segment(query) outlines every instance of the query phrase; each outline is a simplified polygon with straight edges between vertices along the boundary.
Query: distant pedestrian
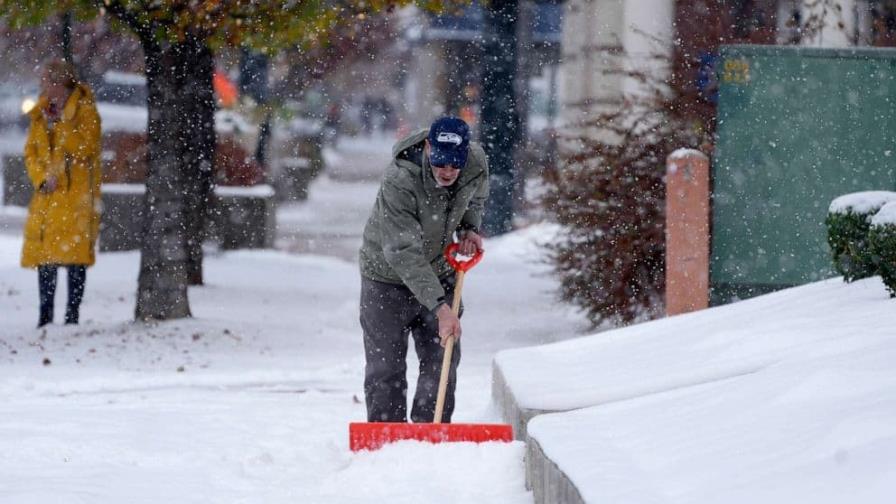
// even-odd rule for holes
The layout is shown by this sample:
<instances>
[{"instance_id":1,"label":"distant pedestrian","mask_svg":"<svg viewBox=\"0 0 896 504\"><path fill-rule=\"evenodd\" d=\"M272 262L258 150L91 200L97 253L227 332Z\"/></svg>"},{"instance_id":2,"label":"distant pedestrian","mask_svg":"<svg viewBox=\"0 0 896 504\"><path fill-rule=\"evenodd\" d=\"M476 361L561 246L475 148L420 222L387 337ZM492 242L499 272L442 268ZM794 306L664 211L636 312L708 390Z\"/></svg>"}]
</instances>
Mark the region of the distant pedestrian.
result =
<instances>
[{"instance_id":1,"label":"distant pedestrian","mask_svg":"<svg viewBox=\"0 0 896 504\"><path fill-rule=\"evenodd\" d=\"M406 359L409 332L413 337L421 368L410 417L413 422L433 422L445 340L450 337L460 338L462 325L450 308L455 282L455 272L443 258L443 250L458 237L461 254L472 255L483 248L479 232L484 204L488 194L488 161L481 146L470 142L470 131L466 122L454 117L444 117L435 121L428 130L419 131L398 142L393 148L393 159L385 175L372 211L365 228L360 252L361 284L360 319L363 331L366 360L365 388L368 422L407 422L407 400ZM459 340L453 353L442 422L449 422L454 408L454 392L460 349Z\"/></svg>"},{"instance_id":2,"label":"distant pedestrian","mask_svg":"<svg viewBox=\"0 0 896 504\"><path fill-rule=\"evenodd\" d=\"M86 268L95 263L95 245L98 236L101 174L100 160L101 144L100 121L92 91L77 80L73 65L62 60L52 60L45 66L41 81L42 93L35 106L29 113L31 122L24 153L26 168L34 189L24 229L24 242L21 263L25 268L37 268L40 306L38 328L53 321L55 293L58 267L63 266L68 269L68 300L64 323L75 324L79 322L79 310L86 282Z\"/></svg>"},{"instance_id":3,"label":"distant pedestrian","mask_svg":"<svg viewBox=\"0 0 896 504\"><path fill-rule=\"evenodd\" d=\"M332 102L327 109L323 126L324 132L324 143L330 145L335 145L341 125L341 104L338 102Z\"/></svg>"}]
</instances>

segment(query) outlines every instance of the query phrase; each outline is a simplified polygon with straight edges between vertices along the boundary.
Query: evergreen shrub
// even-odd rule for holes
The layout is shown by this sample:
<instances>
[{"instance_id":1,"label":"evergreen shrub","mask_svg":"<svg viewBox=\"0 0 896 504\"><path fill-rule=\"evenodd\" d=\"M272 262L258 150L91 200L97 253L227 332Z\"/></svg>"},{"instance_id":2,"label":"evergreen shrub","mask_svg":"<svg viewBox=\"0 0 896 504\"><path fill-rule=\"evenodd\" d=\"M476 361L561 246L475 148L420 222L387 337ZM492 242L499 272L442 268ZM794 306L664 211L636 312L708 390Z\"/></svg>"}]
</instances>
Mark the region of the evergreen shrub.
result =
<instances>
[{"instance_id":1,"label":"evergreen shrub","mask_svg":"<svg viewBox=\"0 0 896 504\"><path fill-rule=\"evenodd\" d=\"M872 276L878 272L875 258L869 249L869 231L872 217L889 201L896 201L896 193L885 191L867 191L848 194L837 198L831 203L825 223L827 228L828 240L835 270L848 282Z\"/></svg>"},{"instance_id":2,"label":"evergreen shrub","mask_svg":"<svg viewBox=\"0 0 896 504\"><path fill-rule=\"evenodd\" d=\"M868 245L869 253L877 266L877 272L881 277L889 292L891 297L896 297L896 200L883 206L872 218L868 238Z\"/></svg>"}]
</instances>

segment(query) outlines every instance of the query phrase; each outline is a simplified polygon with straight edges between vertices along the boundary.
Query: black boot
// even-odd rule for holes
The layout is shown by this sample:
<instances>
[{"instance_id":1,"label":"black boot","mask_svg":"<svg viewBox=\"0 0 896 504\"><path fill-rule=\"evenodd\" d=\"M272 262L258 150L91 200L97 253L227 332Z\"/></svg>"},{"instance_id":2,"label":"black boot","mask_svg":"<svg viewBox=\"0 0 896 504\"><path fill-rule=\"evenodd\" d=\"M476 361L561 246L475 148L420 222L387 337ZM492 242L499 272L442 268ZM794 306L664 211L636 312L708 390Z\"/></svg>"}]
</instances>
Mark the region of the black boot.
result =
<instances>
[{"instance_id":1,"label":"black boot","mask_svg":"<svg viewBox=\"0 0 896 504\"><path fill-rule=\"evenodd\" d=\"M57 275L57 267L53 265L38 266L40 313L37 327L40 328L52 322L54 313L54 303Z\"/></svg>"},{"instance_id":2,"label":"black boot","mask_svg":"<svg viewBox=\"0 0 896 504\"><path fill-rule=\"evenodd\" d=\"M78 324L79 320L79 310L77 307L73 307L69 306L66 310L65 319L65 324Z\"/></svg>"},{"instance_id":3,"label":"black boot","mask_svg":"<svg viewBox=\"0 0 896 504\"><path fill-rule=\"evenodd\" d=\"M79 309L83 296L84 289L86 281L86 266L68 266L68 299L65 320L65 324L78 324L79 320Z\"/></svg>"},{"instance_id":4,"label":"black boot","mask_svg":"<svg viewBox=\"0 0 896 504\"><path fill-rule=\"evenodd\" d=\"M40 311L39 320L36 328L40 328L50 323L52 323L53 319L53 312L52 307L47 307L41 306Z\"/></svg>"}]
</instances>

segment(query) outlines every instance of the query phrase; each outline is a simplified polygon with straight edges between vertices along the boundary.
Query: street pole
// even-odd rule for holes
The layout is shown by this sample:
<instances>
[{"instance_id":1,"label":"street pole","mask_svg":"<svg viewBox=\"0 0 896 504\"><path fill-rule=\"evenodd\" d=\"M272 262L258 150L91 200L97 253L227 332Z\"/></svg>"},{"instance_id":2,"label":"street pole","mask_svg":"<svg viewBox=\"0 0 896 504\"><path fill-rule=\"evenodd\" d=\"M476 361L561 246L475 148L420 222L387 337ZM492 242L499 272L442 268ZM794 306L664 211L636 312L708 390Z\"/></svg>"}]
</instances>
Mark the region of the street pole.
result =
<instances>
[{"instance_id":1,"label":"street pole","mask_svg":"<svg viewBox=\"0 0 896 504\"><path fill-rule=\"evenodd\" d=\"M71 41L72 37L72 11L68 10L61 15L61 46L64 60L70 63L74 63L73 58L73 53Z\"/></svg>"},{"instance_id":2,"label":"street pole","mask_svg":"<svg viewBox=\"0 0 896 504\"><path fill-rule=\"evenodd\" d=\"M515 90L518 51L516 28L519 15L519 0L490 0L485 11L483 62L481 80L481 140L489 160L490 178L490 192L483 221L483 232L488 236L500 235L512 230L513 211L513 197L517 171L514 163L515 151L520 138L520 118Z\"/></svg>"},{"instance_id":3,"label":"street pole","mask_svg":"<svg viewBox=\"0 0 896 504\"><path fill-rule=\"evenodd\" d=\"M255 160L267 171L267 150L271 132L273 111L269 99L269 81L270 59L265 53L253 52L244 47L241 51L241 58L239 64L239 93L251 96L264 111L264 117L260 126L255 153Z\"/></svg>"}]
</instances>

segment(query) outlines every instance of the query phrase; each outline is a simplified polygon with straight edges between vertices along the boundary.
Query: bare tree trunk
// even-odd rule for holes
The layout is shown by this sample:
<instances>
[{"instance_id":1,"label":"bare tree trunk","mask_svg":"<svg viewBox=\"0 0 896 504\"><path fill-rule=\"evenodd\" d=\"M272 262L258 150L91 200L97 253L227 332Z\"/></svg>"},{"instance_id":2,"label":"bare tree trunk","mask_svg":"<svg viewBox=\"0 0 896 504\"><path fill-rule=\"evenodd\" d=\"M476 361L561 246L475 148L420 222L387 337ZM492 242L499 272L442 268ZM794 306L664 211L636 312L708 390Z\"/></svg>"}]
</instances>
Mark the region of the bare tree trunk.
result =
<instances>
[{"instance_id":1,"label":"bare tree trunk","mask_svg":"<svg viewBox=\"0 0 896 504\"><path fill-rule=\"evenodd\" d=\"M203 41L188 37L184 41L161 48L144 44L147 80L149 94L148 105L149 116L148 139L149 152L144 215L144 231L135 315L137 320L171 319L191 316L187 288L191 277L191 260L199 266L198 273L201 280L201 236L213 170L215 141L214 126L214 104L211 88L211 52Z\"/></svg>"}]
</instances>

